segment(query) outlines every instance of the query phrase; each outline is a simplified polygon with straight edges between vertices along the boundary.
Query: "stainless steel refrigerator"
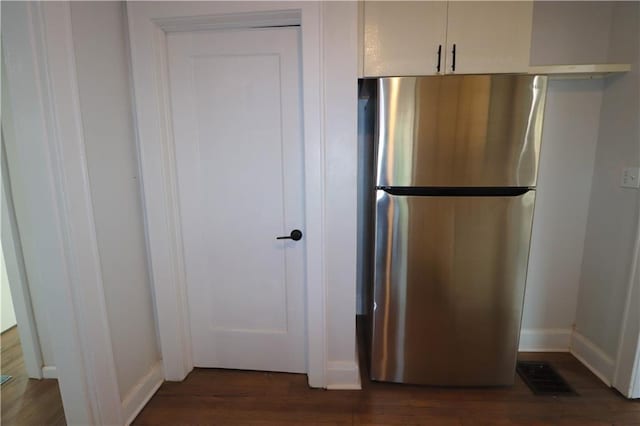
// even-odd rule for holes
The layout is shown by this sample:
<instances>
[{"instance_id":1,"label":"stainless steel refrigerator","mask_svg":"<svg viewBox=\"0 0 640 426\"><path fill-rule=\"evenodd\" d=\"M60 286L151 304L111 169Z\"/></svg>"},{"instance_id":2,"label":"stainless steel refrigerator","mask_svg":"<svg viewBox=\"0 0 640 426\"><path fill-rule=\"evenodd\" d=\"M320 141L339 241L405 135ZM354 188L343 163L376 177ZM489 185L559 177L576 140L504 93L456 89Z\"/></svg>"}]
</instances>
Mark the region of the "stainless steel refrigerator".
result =
<instances>
[{"instance_id":1,"label":"stainless steel refrigerator","mask_svg":"<svg viewBox=\"0 0 640 426\"><path fill-rule=\"evenodd\" d=\"M532 224L546 89L546 77L523 75L460 75L450 76L384 78L362 82L370 99L372 156L371 215L371 248L369 265L373 286L368 298L370 374L373 380L420 384L466 386L509 385L514 381Z\"/></svg>"}]
</instances>

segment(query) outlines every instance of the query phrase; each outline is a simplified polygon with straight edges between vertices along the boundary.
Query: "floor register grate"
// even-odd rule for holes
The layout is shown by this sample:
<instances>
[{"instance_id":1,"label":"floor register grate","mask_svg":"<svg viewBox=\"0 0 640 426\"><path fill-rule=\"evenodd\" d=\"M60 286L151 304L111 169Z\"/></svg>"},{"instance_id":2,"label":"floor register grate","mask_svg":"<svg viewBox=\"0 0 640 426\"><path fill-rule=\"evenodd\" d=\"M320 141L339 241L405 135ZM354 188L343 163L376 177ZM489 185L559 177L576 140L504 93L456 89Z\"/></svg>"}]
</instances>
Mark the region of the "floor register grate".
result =
<instances>
[{"instance_id":1,"label":"floor register grate","mask_svg":"<svg viewBox=\"0 0 640 426\"><path fill-rule=\"evenodd\" d=\"M578 395L560 375L556 371L548 362L540 361L518 361L516 371L535 395L575 396Z\"/></svg>"}]
</instances>

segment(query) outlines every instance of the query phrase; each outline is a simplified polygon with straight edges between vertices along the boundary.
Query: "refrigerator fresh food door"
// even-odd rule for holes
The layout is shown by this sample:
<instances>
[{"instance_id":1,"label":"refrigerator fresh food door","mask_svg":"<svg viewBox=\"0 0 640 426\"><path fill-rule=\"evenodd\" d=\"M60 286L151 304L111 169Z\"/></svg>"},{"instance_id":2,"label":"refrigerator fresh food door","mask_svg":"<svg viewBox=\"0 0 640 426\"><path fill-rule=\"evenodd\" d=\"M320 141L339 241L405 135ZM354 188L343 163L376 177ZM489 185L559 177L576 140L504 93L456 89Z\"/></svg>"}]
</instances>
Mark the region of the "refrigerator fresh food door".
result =
<instances>
[{"instance_id":1,"label":"refrigerator fresh food door","mask_svg":"<svg viewBox=\"0 0 640 426\"><path fill-rule=\"evenodd\" d=\"M530 191L518 196L400 196L377 190L375 226L375 260L371 342L371 378L375 380L420 384L462 386L513 385L526 275L535 193Z\"/></svg>"},{"instance_id":2,"label":"refrigerator fresh food door","mask_svg":"<svg viewBox=\"0 0 640 426\"><path fill-rule=\"evenodd\" d=\"M381 78L378 82L377 157L376 185L385 187L402 186L425 187L478 187L505 186L534 187L536 183L547 79L543 76L517 75L455 75L446 76Z\"/></svg>"}]
</instances>

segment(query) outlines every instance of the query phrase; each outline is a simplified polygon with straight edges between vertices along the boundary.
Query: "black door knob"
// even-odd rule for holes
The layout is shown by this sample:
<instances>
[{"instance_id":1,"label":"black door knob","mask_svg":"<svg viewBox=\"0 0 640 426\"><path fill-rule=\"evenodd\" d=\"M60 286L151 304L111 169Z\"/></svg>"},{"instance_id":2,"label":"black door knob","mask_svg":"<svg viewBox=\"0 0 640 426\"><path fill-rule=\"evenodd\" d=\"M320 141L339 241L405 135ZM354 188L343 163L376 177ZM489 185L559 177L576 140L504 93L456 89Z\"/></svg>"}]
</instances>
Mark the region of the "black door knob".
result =
<instances>
[{"instance_id":1,"label":"black door knob","mask_svg":"<svg viewBox=\"0 0 640 426\"><path fill-rule=\"evenodd\" d=\"M291 239L295 241L300 241L298 240L302 239L303 234L300 230L296 229L295 229L291 231L290 235L286 236L280 236L275 238L278 240L287 239Z\"/></svg>"}]
</instances>

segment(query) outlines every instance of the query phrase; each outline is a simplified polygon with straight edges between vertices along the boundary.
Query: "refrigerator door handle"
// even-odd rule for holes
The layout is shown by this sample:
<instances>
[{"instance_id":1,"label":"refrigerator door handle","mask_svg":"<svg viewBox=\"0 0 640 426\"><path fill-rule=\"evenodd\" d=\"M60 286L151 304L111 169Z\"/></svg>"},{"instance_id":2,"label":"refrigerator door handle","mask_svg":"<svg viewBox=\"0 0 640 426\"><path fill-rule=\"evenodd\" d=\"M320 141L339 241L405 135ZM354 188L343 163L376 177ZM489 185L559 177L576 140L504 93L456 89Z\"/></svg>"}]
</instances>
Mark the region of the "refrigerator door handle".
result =
<instances>
[{"instance_id":1,"label":"refrigerator door handle","mask_svg":"<svg viewBox=\"0 0 640 426\"><path fill-rule=\"evenodd\" d=\"M381 186L376 189L382 190L389 194L399 196L427 196L450 197L509 197L520 196L530 191L535 190L535 187L399 187Z\"/></svg>"}]
</instances>

